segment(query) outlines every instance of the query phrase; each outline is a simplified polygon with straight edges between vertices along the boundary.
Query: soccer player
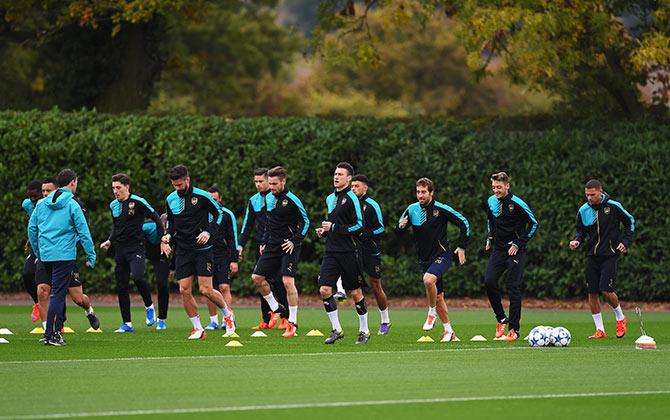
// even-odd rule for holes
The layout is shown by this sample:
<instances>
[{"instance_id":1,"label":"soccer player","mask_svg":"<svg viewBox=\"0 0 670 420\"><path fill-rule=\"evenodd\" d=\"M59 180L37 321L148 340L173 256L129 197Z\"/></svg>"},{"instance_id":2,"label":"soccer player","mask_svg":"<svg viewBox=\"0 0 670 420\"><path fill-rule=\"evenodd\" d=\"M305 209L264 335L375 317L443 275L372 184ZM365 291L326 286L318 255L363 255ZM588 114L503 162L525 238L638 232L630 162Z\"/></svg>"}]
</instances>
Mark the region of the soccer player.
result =
<instances>
[{"instance_id":1,"label":"soccer player","mask_svg":"<svg viewBox=\"0 0 670 420\"><path fill-rule=\"evenodd\" d=\"M131 186L131 180L126 174L120 173L112 176L111 181L112 190L115 198L109 205L113 221L112 231L108 239L100 244L100 248L106 251L113 245L115 256L115 276L118 299L122 323L115 333L133 332L130 309L129 280L131 276L144 302L146 314L146 325L151 326L156 322L155 311L149 287L144 277L146 261L145 239L143 229L145 217L153 220L159 230L160 237L164 234L163 225L158 214L145 199L130 192Z\"/></svg>"},{"instance_id":2,"label":"soccer player","mask_svg":"<svg viewBox=\"0 0 670 420\"><path fill-rule=\"evenodd\" d=\"M223 218L220 227L214 235L213 242L213 287L217 288L221 293L227 305L232 308L231 281L231 277L237 273L238 269L238 251L236 218L232 212L221 204L221 193L219 188L215 186L211 186L208 191L223 213ZM217 329L219 325L218 321L217 308L209 299L207 302L210 318L210 323L205 329L213 330ZM222 328L227 328L227 326L222 325Z\"/></svg>"},{"instance_id":3,"label":"soccer player","mask_svg":"<svg viewBox=\"0 0 670 420\"><path fill-rule=\"evenodd\" d=\"M266 222L266 198L270 191L268 181L267 168L257 168L254 172L254 184L258 192L250 198L247 206L240 233L238 248L239 257L242 258L244 248L249 240L251 235L251 231L255 228L255 261L257 262L260 256L260 242L264 235ZM285 287L281 278L281 273L278 273L278 278L273 282L269 282L273 294L278 302L287 308L288 306ZM262 319L260 323L251 329L255 330L269 329L268 328L272 312L266 300L259 293L260 304ZM285 330L288 322L287 318L281 317L278 329Z\"/></svg>"},{"instance_id":4,"label":"soccer player","mask_svg":"<svg viewBox=\"0 0 670 420\"><path fill-rule=\"evenodd\" d=\"M29 254L25 261L22 275L26 292L30 295L34 303L31 314L31 322L37 322L40 318L39 305L38 301L37 290L35 283L35 272L36 258L30 247L30 243L27 239L24 247L25 251L29 251ZM27 198L23 200L21 207L26 213L29 219L39 199L42 198L41 191L41 182L34 180L28 183L26 192Z\"/></svg>"},{"instance_id":5,"label":"soccer player","mask_svg":"<svg viewBox=\"0 0 670 420\"><path fill-rule=\"evenodd\" d=\"M39 201L31 216L28 228L28 235L33 250L36 256L43 264L47 273L52 280L52 292L49 304L44 338L46 345L60 346L66 345L60 333L63 321L63 310L65 303L65 296L72 277L72 273L75 269L76 251L76 243L80 242L86 254L86 266L94 268L96 257L94 246L86 220L80 206L73 199L73 193L76 189L78 181L76 174L71 170L67 169L60 172L58 178L59 185L66 186L62 187L48 195L45 199Z\"/></svg>"},{"instance_id":6,"label":"soccer player","mask_svg":"<svg viewBox=\"0 0 670 420\"><path fill-rule=\"evenodd\" d=\"M161 252L160 246L161 240L158 228L155 222L150 219L146 219L142 227L145 238L146 259L150 261L153 267L154 274L156 281L158 294L158 318L156 324L156 330L165 330L167 327L166 323L168 311L169 299L169 284L168 282L171 262L169 257ZM161 214L161 221L164 228L166 218L166 213Z\"/></svg>"},{"instance_id":7,"label":"soccer player","mask_svg":"<svg viewBox=\"0 0 670 420\"><path fill-rule=\"evenodd\" d=\"M178 280L184 308L193 326L193 330L188 340L206 339L206 333L200 321L197 304L192 293L193 280L196 275L200 293L216 304L221 309L227 326L226 337L235 333L235 327L232 310L227 306L220 292L212 287L213 262L212 237L220 226L223 214L208 192L192 186L188 169L183 165L177 165L168 172L175 191L168 195L166 202L167 218L167 233L162 237L161 251L169 256L171 250L170 241L174 236L176 249L175 256L175 276Z\"/></svg>"},{"instance_id":8,"label":"soccer player","mask_svg":"<svg viewBox=\"0 0 670 420\"><path fill-rule=\"evenodd\" d=\"M281 313L286 311L285 307L276 300L267 281L268 278L273 279L280 273L287 292L288 308L288 325L282 336L286 338L295 337L298 324L297 320L298 304L298 293L295 283L295 276L297 272L302 240L304 239L310 224L307 212L300 199L286 187L287 172L281 165L268 170L268 180L271 193L266 196L267 214L266 228L261 242L260 251L261 255L257 262L252 275L252 279L259 292L267 302L272 312L268 326L271 330L279 320Z\"/></svg>"},{"instance_id":9,"label":"soccer player","mask_svg":"<svg viewBox=\"0 0 670 420\"><path fill-rule=\"evenodd\" d=\"M489 300L497 321L495 337L507 341L513 341L518 338L520 330L521 308L521 288L526 256L526 245L536 231L539 224L530 208L521 198L510 192L509 176L503 171L490 176L493 194L487 200L488 234L485 250L492 251L488 261L484 282ZM501 293L498 280L506 269L508 272L507 283L510 303L509 308L509 319L505 314L501 300ZM505 327L508 323L508 333L505 337Z\"/></svg>"},{"instance_id":10,"label":"soccer player","mask_svg":"<svg viewBox=\"0 0 670 420\"><path fill-rule=\"evenodd\" d=\"M332 344L345 336L339 320L337 305L334 295L338 278L342 278L343 287L351 293L359 319L359 333L355 344L366 344L370 338L367 305L361 288L362 278L357 252L359 235L363 227L363 218L359 198L351 191L350 184L354 170L350 163L341 162L336 165L333 177L334 192L327 197L326 202L328 215L327 220L322 222L320 227L316 228L316 232L319 237L326 236L325 252L320 269L318 280L319 289L325 309L331 323L332 329L331 335L325 340L325 344Z\"/></svg>"},{"instance_id":11,"label":"soccer player","mask_svg":"<svg viewBox=\"0 0 670 420\"><path fill-rule=\"evenodd\" d=\"M442 342L456 341L457 337L448 318L448 310L444 296L443 287L443 278L452 263L452 252L449 247L447 235L447 226L449 222L459 227L460 233L457 247L453 252L458 258L460 265L466 263L465 251L470 238L470 230L468 221L458 212L451 207L433 199L434 191L434 183L428 178L420 178L416 183L416 194L418 202L411 204L402 214L397 226L398 232L404 232L411 224L417 250L419 265L423 273L423 278L428 306L428 313L427 318L423 326L423 330L428 331L432 330L437 317L441 319L444 328Z\"/></svg>"},{"instance_id":12,"label":"soccer player","mask_svg":"<svg viewBox=\"0 0 670 420\"><path fill-rule=\"evenodd\" d=\"M604 298L614 310L616 321L616 337L621 338L625 336L627 319L623 313L615 289L615 282L618 270L618 263L620 255L627 253L633 238L635 226L635 218L618 202L610 199L609 195L603 191L601 182L595 179L590 179L585 186L585 193L587 201L578 211L576 223L576 235L569 245L570 249L575 250L587 239L586 276L589 303L592 315L596 328L596 332L588 338L607 338L602 318L599 294L602 294ZM622 236L620 229L622 223L625 229Z\"/></svg>"},{"instance_id":13,"label":"soccer player","mask_svg":"<svg viewBox=\"0 0 670 420\"><path fill-rule=\"evenodd\" d=\"M360 246L359 252L364 273L368 275L368 280L372 287L380 313L381 319L378 335L386 335L391 325L388 309L387 298L381 283L382 266L381 255L381 238L384 231L384 224L380 205L368 195L369 181L365 175L359 174L352 177L351 190L359 199L363 217L363 228L359 236Z\"/></svg>"},{"instance_id":14,"label":"soccer player","mask_svg":"<svg viewBox=\"0 0 670 420\"><path fill-rule=\"evenodd\" d=\"M83 291L83 286L81 282L78 266L75 263L75 268L72 273L70 282L68 286L67 291L72 301L83 309L91 327L97 330L100 326L100 322L96 315L88 297ZM40 318L43 320L42 325L46 332L46 318L52 286L52 280L44 265L41 261L36 260L34 282L36 285L38 297ZM41 189L43 197L47 197L52 192L58 189L58 180L53 177L48 177L42 182ZM65 186L74 194L76 191L76 185L71 182L68 177L64 177L64 182L69 182ZM82 210L85 218L85 210L80 201L73 197ZM65 304L63 307L62 322L64 323L66 319Z\"/></svg>"}]
</instances>

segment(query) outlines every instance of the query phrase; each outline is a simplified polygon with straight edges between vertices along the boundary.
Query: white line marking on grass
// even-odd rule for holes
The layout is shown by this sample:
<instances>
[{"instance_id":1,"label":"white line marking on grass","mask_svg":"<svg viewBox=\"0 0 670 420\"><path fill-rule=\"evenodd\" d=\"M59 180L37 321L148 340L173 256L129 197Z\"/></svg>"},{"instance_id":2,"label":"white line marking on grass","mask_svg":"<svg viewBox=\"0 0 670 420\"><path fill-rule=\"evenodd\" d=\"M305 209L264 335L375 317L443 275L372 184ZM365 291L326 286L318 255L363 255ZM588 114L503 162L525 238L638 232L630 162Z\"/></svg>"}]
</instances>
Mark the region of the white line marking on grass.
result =
<instances>
[{"instance_id":1,"label":"white line marking on grass","mask_svg":"<svg viewBox=\"0 0 670 420\"><path fill-rule=\"evenodd\" d=\"M326 355L330 356L345 355L356 355L403 354L438 353L492 351L543 351L544 349L529 347L476 347L472 348L451 348L435 349L413 350L390 350L368 351L345 351L323 352L295 353L244 354L199 355L165 356L131 357L111 358L67 359L27 360L0 361L0 366L4 365L25 364L43 364L96 362L118 362L174 360L215 359L260 358L270 357L274 358L278 357L321 356ZM572 347L568 349L556 349L556 351L594 350L603 351L632 351L633 349L604 346L602 347Z\"/></svg>"},{"instance_id":2,"label":"white line marking on grass","mask_svg":"<svg viewBox=\"0 0 670 420\"><path fill-rule=\"evenodd\" d=\"M670 394L670 390L648 390L646 391L633 391L611 392L551 394L536 394L501 396L449 397L437 398L390 400L347 401L283 404L256 405L217 407L200 407L163 409L83 412L36 414L9 416L0 416L0 420L19 419L50 419L80 417L105 417L174 414L185 414L271 410L346 407L388 405L426 404L437 403L468 402L510 400L550 399L625 396L656 395L663 395Z\"/></svg>"}]
</instances>

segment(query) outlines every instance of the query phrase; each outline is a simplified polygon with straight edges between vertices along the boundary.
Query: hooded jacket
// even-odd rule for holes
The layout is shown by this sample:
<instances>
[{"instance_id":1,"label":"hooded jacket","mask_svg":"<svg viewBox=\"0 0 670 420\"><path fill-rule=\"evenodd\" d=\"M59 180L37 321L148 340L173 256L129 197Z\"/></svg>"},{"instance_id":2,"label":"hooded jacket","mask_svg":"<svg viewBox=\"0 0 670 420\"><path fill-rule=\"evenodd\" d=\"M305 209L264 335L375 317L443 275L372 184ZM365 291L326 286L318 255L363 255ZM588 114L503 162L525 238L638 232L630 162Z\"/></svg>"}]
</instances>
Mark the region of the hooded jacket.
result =
<instances>
[{"instance_id":1,"label":"hooded jacket","mask_svg":"<svg viewBox=\"0 0 670 420\"><path fill-rule=\"evenodd\" d=\"M33 250L38 259L43 262L66 261L76 260L76 245L79 240L86 255L86 259L93 269L96 259L96 255L91 235L83 212L80 205L74 200L72 192L65 188L59 188L37 203L29 221L28 230L28 236Z\"/></svg>"},{"instance_id":2,"label":"hooded jacket","mask_svg":"<svg viewBox=\"0 0 670 420\"><path fill-rule=\"evenodd\" d=\"M635 228L635 219L620 203L610 199L608 193L602 192L600 204L590 205L587 201L579 210L577 215L576 226L577 233L574 239L582 244L587 237L587 256L611 256L618 255L617 247L619 243L623 243L628 249L632 241ZM620 224L624 225L625 229L622 236L620 229Z\"/></svg>"}]
</instances>

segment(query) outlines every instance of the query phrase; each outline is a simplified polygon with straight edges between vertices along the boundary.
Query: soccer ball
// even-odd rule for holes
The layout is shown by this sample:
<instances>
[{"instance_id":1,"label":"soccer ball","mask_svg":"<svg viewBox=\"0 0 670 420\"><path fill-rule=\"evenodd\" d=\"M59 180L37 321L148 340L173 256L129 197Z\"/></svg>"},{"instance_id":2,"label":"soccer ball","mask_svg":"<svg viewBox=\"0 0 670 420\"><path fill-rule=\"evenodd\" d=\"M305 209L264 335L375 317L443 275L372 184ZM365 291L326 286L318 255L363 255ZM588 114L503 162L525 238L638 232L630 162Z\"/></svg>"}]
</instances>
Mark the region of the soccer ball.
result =
<instances>
[{"instance_id":1,"label":"soccer ball","mask_svg":"<svg viewBox=\"0 0 670 420\"><path fill-rule=\"evenodd\" d=\"M549 339L550 344L556 347L565 347L569 345L571 340L571 336L570 331L563 327L557 327L552 329Z\"/></svg>"},{"instance_id":2,"label":"soccer ball","mask_svg":"<svg viewBox=\"0 0 670 420\"><path fill-rule=\"evenodd\" d=\"M542 326L537 326L531 330L528 336L528 341L531 347L543 347L549 345L549 337L547 333L546 327Z\"/></svg>"}]
</instances>

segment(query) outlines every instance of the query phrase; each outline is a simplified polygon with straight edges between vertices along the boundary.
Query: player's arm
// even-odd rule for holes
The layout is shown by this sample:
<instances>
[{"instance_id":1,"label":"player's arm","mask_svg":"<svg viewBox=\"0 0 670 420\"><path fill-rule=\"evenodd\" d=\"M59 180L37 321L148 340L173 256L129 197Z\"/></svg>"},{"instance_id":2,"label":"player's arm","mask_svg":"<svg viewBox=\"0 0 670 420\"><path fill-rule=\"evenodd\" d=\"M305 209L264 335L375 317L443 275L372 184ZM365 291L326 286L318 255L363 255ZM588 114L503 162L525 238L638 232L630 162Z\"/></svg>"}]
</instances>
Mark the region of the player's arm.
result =
<instances>
[{"instance_id":1,"label":"player's arm","mask_svg":"<svg viewBox=\"0 0 670 420\"><path fill-rule=\"evenodd\" d=\"M332 231L342 234L350 234L357 233L363 229L363 220L360 201L351 191L347 195L349 199L347 205L349 208L351 224L338 224L334 223L330 226Z\"/></svg>"},{"instance_id":2,"label":"player's arm","mask_svg":"<svg viewBox=\"0 0 670 420\"><path fill-rule=\"evenodd\" d=\"M223 224L222 229L224 229L224 237L228 244L228 248L231 262L238 262L239 258L238 250L237 231L236 219L233 213L228 209L224 209L224 220L227 220Z\"/></svg>"},{"instance_id":3,"label":"player's arm","mask_svg":"<svg viewBox=\"0 0 670 420\"><path fill-rule=\"evenodd\" d=\"M409 221L409 207L405 209L405 210L401 215L395 228L396 232L401 233L405 231L406 231L410 224Z\"/></svg>"},{"instance_id":4,"label":"player's arm","mask_svg":"<svg viewBox=\"0 0 670 420\"><path fill-rule=\"evenodd\" d=\"M537 230L538 224L537 220L534 215L529 206L522 200L517 197L514 198L519 200L514 202L519 205L523 211L520 213L522 217L526 223L526 229L521 236L512 242L520 249L525 248L528 242Z\"/></svg>"},{"instance_id":5,"label":"player's arm","mask_svg":"<svg viewBox=\"0 0 670 420\"><path fill-rule=\"evenodd\" d=\"M368 219L372 221L371 226L369 226L369 229L373 235L377 236L382 234L385 230L383 218L382 210L378 203L371 201L369 203L373 209L367 211L371 211L374 213L371 218Z\"/></svg>"},{"instance_id":6,"label":"player's arm","mask_svg":"<svg viewBox=\"0 0 670 420\"><path fill-rule=\"evenodd\" d=\"M299 246L304 239L308 231L310 224L308 214L302 202L296 195L290 194L288 197L293 204L294 211L296 212L297 220L297 228L293 235L289 240L295 246Z\"/></svg>"},{"instance_id":7,"label":"player's arm","mask_svg":"<svg viewBox=\"0 0 670 420\"><path fill-rule=\"evenodd\" d=\"M239 242L238 246L244 249L244 247L250 238L251 232L253 228L255 221L256 216L251 200L249 200L246 209L239 237Z\"/></svg>"},{"instance_id":8,"label":"player's arm","mask_svg":"<svg viewBox=\"0 0 670 420\"><path fill-rule=\"evenodd\" d=\"M38 238L39 229L38 228L37 207L30 216L27 230L28 238L33 251L35 255L39 260L40 254Z\"/></svg>"},{"instance_id":9,"label":"player's arm","mask_svg":"<svg viewBox=\"0 0 670 420\"><path fill-rule=\"evenodd\" d=\"M458 243L458 248L465 250L469 244L470 238L470 226L468 221L463 215L452 208L445 205L445 207L441 209L447 220L458 227L460 232Z\"/></svg>"},{"instance_id":10,"label":"player's arm","mask_svg":"<svg viewBox=\"0 0 670 420\"><path fill-rule=\"evenodd\" d=\"M622 205L615 201L615 207L617 208L618 216L619 221L623 224L625 228L621 242L624 248L618 250L621 252L626 252L632 242L634 234L635 226L635 219Z\"/></svg>"},{"instance_id":11,"label":"player's arm","mask_svg":"<svg viewBox=\"0 0 670 420\"><path fill-rule=\"evenodd\" d=\"M70 208L70 211L77 237L86 255L87 264L92 268L94 268L96 260L96 256L94 244L91 235L86 218L79 204L73 201Z\"/></svg>"},{"instance_id":12,"label":"player's arm","mask_svg":"<svg viewBox=\"0 0 670 420\"><path fill-rule=\"evenodd\" d=\"M155 210L146 200L142 199L137 201L141 204L141 209L144 217L152 220L156 225L156 227L159 238L164 236L166 232L159 214Z\"/></svg>"},{"instance_id":13,"label":"player's arm","mask_svg":"<svg viewBox=\"0 0 670 420\"><path fill-rule=\"evenodd\" d=\"M208 225L207 232L210 236L214 235L220 229L223 218L223 212L220 206L219 206L208 193L205 202L209 213L211 217Z\"/></svg>"}]
</instances>

